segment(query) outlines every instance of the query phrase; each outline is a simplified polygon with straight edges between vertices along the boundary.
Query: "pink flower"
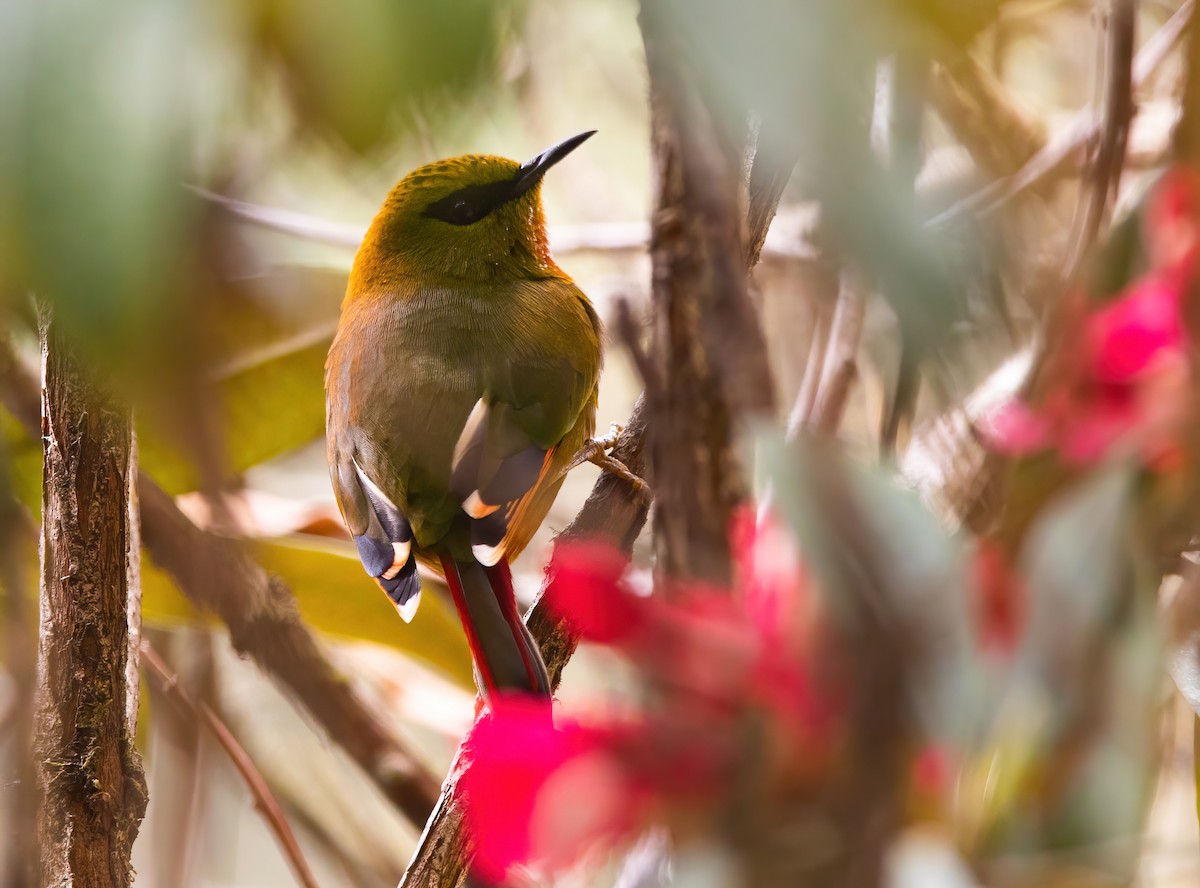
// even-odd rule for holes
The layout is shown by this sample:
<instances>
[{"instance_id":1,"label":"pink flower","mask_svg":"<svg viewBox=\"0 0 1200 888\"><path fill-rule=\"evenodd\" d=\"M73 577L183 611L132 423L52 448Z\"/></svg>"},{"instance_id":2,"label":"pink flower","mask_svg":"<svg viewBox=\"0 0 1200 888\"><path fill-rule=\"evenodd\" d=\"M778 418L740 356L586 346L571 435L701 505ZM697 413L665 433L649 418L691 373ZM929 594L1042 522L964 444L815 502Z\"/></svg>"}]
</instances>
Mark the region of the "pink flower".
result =
<instances>
[{"instance_id":1,"label":"pink flower","mask_svg":"<svg viewBox=\"0 0 1200 888\"><path fill-rule=\"evenodd\" d=\"M1188 344L1181 314L1179 286L1159 276L1149 276L1133 283L1121 298L1094 311L1088 319L1084 331L1086 352L1091 361L1090 376L1099 383L1135 383L1140 375L1153 372L1159 362L1183 351Z\"/></svg>"},{"instance_id":2,"label":"pink flower","mask_svg":"<svg viewBox=\"0 0 1200 888\"><path fill-rule=\"evenodd\" d=\"M546 600L549 607L572 627L583 639L606 644L616 644L634 637L647 622L652 604L632 594L623 581L627 560L624 555L611 546L602 543L569 541L556 545L547 570Z\"/></svg>"},{"instance_id":3,"label":"pink flower","mask_svg":"<svg viewBox=\"0 0 1200 888\"><path fill-rule=\"evenodd\" d=\"M1083 318L1075 360L1059 359L1045 404L1038 410L1019 400L1008 401L980 423L980 434L993 451L1018 457L1053 448L1067 465L1095 464L1121 449L1138 453L1149 466L1154 456L1175 439L1186 401L1188 340L1180 306L1181 292L1168 278L1151 275L1134 282L1119 298L1090 312Z\"/></svg>"},{"instance_id":4,"label":"pink flower","mask_svg":"<svg viewBox=\"0 0 1200 888\"><path fill-rule=\"evenodd\" d=\"M1176 464L1180 449L1179 432L1185 417L1191 386L1188 350L1190 346L1183 303L1192 288L1200 252L1200 176L1191 169L1175 168L1162 177L1148 203L1144 229L1151 270L1128 286L1114 301L1089 309L1082 297L1068 305L1078 316L1062 325L1066 333L1046 372L1051 387L1043 405L1037 409L1015 399L1001 407L979 425L984 441L996 452L1019 456L1053 448L1067 465L1089 465L1119 452L1137 454L1151 471Z\"/></svg>"},{"instance_id":5,"label":"pink flower","mask_svg":"<svg viewBox=\"0 0 1200 888\"><path fill-rule=\"evenodd\" d=\"M1026 456L1048 448L1053 440L1053 425L1047 416L1036 412L1021 400L1011 398L982 418L976 429L990 449L997 453L1009 456Z\"/></svg>"},{"instance_id":6,"label":"pink flower","mask_svg":"<svg viewBox=\"0 0 1200 888\"><path fill-rule=\"evenodd\" d=\"M1185 279L1192 278L1200 253L1200 171L1185 166L1175 166L1168 170L1158 182L1148 202L1144 235L1152 268Z\"/></svg>"},{"instance_id":7,"label":"pink flower","mask_svg":"<svg viewBox=\"0 0 1200 888\"><path fill-rule=\"evenodd\" d=\"M977 594L976 601L977 629L982 647L1009 656L1015 651L1024 627L1025 592L1022 579L1013 568L1007 555L997 544L988 540L981 540L975 556L974 569Z\"/></svg>"},{"instance_id":8,"label":"pink flower","mask_svg":"<svg viewBox=\"0 0 1200 888\"><path fill-rule=\"evenodd\" d=\"M533 862L557 869L570 865L595 844L612 842L632 833L644 815L647 793L633 782L611 750L620 732L614 728L589 728L569 721L556 728L552 723L548 704L530 699L513 697L477 722L466 741L469 765L460 782L468 831L475 845L474 867L487 882L502 883L513 865Z\"/></svg>"}]
</instances>

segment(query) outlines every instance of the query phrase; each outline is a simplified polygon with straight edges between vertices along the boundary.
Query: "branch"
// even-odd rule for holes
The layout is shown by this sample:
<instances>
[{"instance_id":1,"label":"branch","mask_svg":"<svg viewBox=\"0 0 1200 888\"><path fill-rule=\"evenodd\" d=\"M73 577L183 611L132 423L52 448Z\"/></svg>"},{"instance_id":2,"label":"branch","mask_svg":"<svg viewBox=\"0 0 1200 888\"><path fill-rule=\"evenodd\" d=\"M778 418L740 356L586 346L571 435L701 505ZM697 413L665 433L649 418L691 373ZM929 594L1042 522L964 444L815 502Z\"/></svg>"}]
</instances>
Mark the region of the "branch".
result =
<instances>
[{"instance_id":1,"label":"branch","mask_svg":"<svg viewBox=\"0 0 1200 888\"><path fill-rule=\"evenodd\" d=\"M928 223L931 228L947 227L975 213L994 211L1022 192L1040 186L1069 166L1072 156L1102 136L1104 119L1089 108L1077 113L1058 135L1052 139L1013 176L993 183L949 208ZM1160 68L1190 25L1195 7L1195 0L1186 0L1176 12L1142 47L1135 57L1132 67L1132 88L1135 92Z\"/></svg>"},{"instance_id":2,"label":"branch","mask_svg":"<svg viewBox=\"0 0 1200 888\"><path fill-rule=\"evenodd\" d=\"M1183 94L1181 101L1181 116L1172 135L1173 151L1177 162L1194 165L1200 163L1200 39L1197 39L1198 30L1193 28L1189 36L1185 52L1185 61L1186 65Z\"/></svg>"},{"instance_id":3,"label":"branch","mask_svg":"<svg viewBox=\"0 0 1200 888\"><path fill-rule=\"evenodd\" d=\"M1090 172L1092 179L1090 192L1085 192L1080 225L1071 252L1065 277L1070 280L1096 240L1107 211L1110 198L1118 189L1126 154L1130 127L1134 112L1132 73L1136 26L1136 0L1112 0L1112 11L1109 17L1106 57L1107 85L1100 144Z\"/></svg>"},{"instance_id":4,"label":"branch","mask_svg":"<svg viewBox=\"0 0 1200 888\"><path fill-rule=\"evenodd\" d=\"M749 181L747 216L748 235L745 246L746 267L753 268L758 264L767 242L770 225L799 157L799 148L788 144L773 119L768 119L759 126ZM805 258L816 259L815 251Z\"/></svg>"},{"instance_id":5,"label":"branch","mask_svg":"<svg viewBox=\"0 0 1200 888\"><path fill-rule=\"evenodd\" d=\"M1046 135L1040 122L1031 119L1013 104L1001 83L964 51L955 59L934 65L928 82L930 103L942 120L982 170L995 177L1012 175L1046 145Z\"/></svg>"},{"instance_id":6,"label":"branch","mask_svg":"<svg viewBox=\"0 0 1200 888\"><path fill-rule=\"evenodd\" d=\"M416 825L425 822L437 796L436 782L337 671L301 617L289 587L257 564L236 541L200 529L179 510L172 498L144 472L138 476L138 491L141 502L143 543L156 563L170 574L181 590L197 607L217 614L226 624L236 650L251 657L264 672L286 685L323 730L374 780L386 797ZM0 347L0 401L33 435L40 436L36 400L37 382L11 352Z\"/></svg>"},{"instance_id":7,"label":"branch","mask_svg":"<svg viewBox=\"0 0 1200 888\"><path fill-rule=\"evenodd\" d=\"M213 202L238 219L264 229L331 246L357 249L365 232L365 227L341 224L299 212L243 201L193 186L192 191L205 200ZM552 226L549 232L551 247L556 254L583 253L634 253L647 251L650 237L650 226L643 222L607 222L589 224ZM774 205L760 201L756 215L770 207L770 215L756 221L756 229L761 232L760 248L764 258L781 261L812 261L817 253L810 247L791 238L769 236L767 227L774 215Z\"/></svg>"},{"instance_id":8,"label":"branch","mask_svg":"<svg viewBox=\"0 0 1200 888\"><path fill-rule=\"evenodd\" d=\"M824 434L835 434L840 426L851 388L857 376L857 355L865 321L867 285L854 271L845 271L843 275L825 363L822 374L819 395L811 424Z\"/></svg>"},{"instance_id":9,"label":"branch","mask_svg":"<svg viewBox=\"0 0 1200 888\"><path fill-rule=\"evenodd\" d=\"M127 672L131 637L129 569L131 550L129 501L134 474L131 415L96 387L43 307L40 320L43 366L41 437L43 453L41 600L34 745L41 798L38 821L42 884L127 888L132 882L131 852L147 805L146 783L134 741L136 709L128 699L137 694Z\"/></svg>"},{"instance_id":10,"label":"branch","mask_svg":"<svg viewBox=\"0 0 1200 888\"><path fill-rule=\"evenodd\" d=\"M661 404L655 404L655 428L651 464L655 490L654 530L658 572L677 579L694 578L722 587L729 584L731 567L728 532L732 511L745 498L734 437L738 422L774 415L774 386L766 356L765 339L749 294L739 195L741 187L741 149L723 126L710 98L702 92L689 55L664 0L642 0L640 22L649 76L656 178L651 241L654 356L663 388Z\"/></svg>"},{"instance_id":11,"label":"branch","mask_svg":"<svg viewBox=\"0 0 1200 888\"><path fill-rule=\"evenodd\" d=\"M242 778L255 800L255 807L261 813L269 828L275 835L299 883L306 888L317 888L317 883L302 853L280 805L253 761L228 728L207 704L194 702L182 687L176 675L169 669L147 639L142 641L141 656L149 674L154 677L163 693L171 698L196 721L204 724L212 733Z\"/></svg>"}]
</instances>

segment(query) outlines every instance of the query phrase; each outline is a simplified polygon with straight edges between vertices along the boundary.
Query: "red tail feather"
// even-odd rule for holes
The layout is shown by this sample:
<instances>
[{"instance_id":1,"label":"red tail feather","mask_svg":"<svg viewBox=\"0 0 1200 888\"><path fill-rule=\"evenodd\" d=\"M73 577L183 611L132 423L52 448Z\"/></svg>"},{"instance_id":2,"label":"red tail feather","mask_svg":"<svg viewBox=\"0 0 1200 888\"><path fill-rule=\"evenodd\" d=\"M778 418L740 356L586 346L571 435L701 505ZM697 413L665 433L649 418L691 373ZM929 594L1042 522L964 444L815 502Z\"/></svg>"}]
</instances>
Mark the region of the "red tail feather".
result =
<instances>
[{"instance_id":1,"label":"red tail feather","mask_svg":"<svg viewBox=\"0 0 1200 888\"><path fill-rule=\"evenodd\" d=\"M439 558L458 613L467 638L474 662L486 687L486 696L492 696L497 690L497 686L473 622L469 613L461 580L454 559L442 554Z\"/></svg>"},{"instance_id":2,"label":"red tail feather","mask_svg":"<svg viewBox=\"0 0 1200 888\"><path fill-rule=\"evenodd\" d=\"M537 671L524 638L523 622L517 609L511 575L511 571L506 558L501 558L494 566L485 567L492 589L496 596L520 652L529 680L531 690L536 694L540 690Z\"/></svg>"}]
</instances>

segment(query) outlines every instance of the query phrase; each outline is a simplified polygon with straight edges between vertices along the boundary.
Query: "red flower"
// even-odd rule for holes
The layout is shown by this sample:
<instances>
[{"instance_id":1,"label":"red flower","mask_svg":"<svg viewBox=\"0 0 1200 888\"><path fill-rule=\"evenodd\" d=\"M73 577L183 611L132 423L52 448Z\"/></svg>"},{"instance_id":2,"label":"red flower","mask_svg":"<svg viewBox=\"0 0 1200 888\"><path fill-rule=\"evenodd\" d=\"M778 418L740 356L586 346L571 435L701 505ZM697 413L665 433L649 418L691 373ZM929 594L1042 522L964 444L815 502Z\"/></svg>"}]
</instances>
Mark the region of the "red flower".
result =
<instances>
[{"instance_id":1,"label":"red flower","mask_svg":"<svg viewBox=\"0 0 1200 888\"><path fill-rule=\"evenodd\" d=\"M617 644L637 634L649 618L651 603L632 594L623 581L627 560L623 554L611 546L599 542L571 541L556 545L546 572L549 579L545 593L548 606L563 619L584 639L606 644Z\"/></svg>"},{"instance_id":2,"label":"red flower","mask_svg":"<svg viewBox=\"0 0 1200 888\"><path fill-rule=\"evenodd\" d=\"M536 862L556 869L569 865L597 843L610 842L633 833L643 816L648 794L628 777L619 760L610 752L619 730L588 728L569 721L558 727L552 725L548 703L513 697L477 722L466 742L469 765L461 781L467 828L475 844L474 866L485 881L502 883L513 864Z\"/></svg>"},{"instance_id":3,"label":"red flower","mask_svg":"<svg viewBox=\"0 0 1200 888\"><path fill-rule=\"evenodd\" d=\"M1025 598L1023 582L1003 550L991 541L981 540L975 556L974 565L977 594L977 627L982 647L1006 655L1011 654L1016 648L1023 628Z\"/></svg>"},{"instance_id":4,"label":"red flower","mask_svg":"<svg viewBox=\"0 0 1200 888\"><path fill-rule=\"evenodd\" d=\"M1122 450L1139 454L1147 464L1174 442L1186 403L1188 341L1180 307L1181 292L1166 277L1150 276L1133 283L1120 298L1091 312L1084 318L1075 362L1059 361L1061 373L1040 411L1018 400L1008 401L984 420L979 431L995 452L1018 456L1054 448L1066 464L1089 465Z\"/></svg>"},{"instance_id":5,"label":"red flower","mask_svg":"<svg viewBox=\"0 0 1200 888\"><path fill-rule=\"evenodd\" d=\"M734 592L681 584L661 600L633 595L624 579L625 559L606 545L572 543L558 547L549 566L548 602L586 638L618 646L648 685L653 706L635 718L586 726L572 721L553 727L547 706L524 699L505 700L475 728L468 742L469 765L462 782L470 833L477 848L476 865L482 877L500 881L515 863L533 862L556 870L577 860L588 848L630 836L653 815L668 822L691 823L733 793L747 722L763 725L763 747L776 777L787 786L816 779L836 754L836 729L841 710L808 670L809 642L815 633L811 598L794 539L771 518L759 523L749 511L734 524L737 584Z\"/></svg>"},{"instance_id":6,"label":"red flower","mask_svg":"<svg viewBox=\"0 0 1200 888\"><path fill-rule=\"evenodd\" d=\"M1200 179L1195 171L1176 167L1162 178L1148 202L1144 232L1151 268L1147 274L1131 283L1115 301L1087 310L1079 299L1077 324L1070 331L1050 369L1051 389L1041 409L1014 400L1000 407L980 425L984 440L997 452L1018 456L1053 448L1067 464L1091 464L1117 453L1135 453L1152 471L1173 463L1165 457L1179 451L1178 435L1189 398L1188 338L1183 306L1194 280L1200 249Z\"/></svg>"}]
</instances>

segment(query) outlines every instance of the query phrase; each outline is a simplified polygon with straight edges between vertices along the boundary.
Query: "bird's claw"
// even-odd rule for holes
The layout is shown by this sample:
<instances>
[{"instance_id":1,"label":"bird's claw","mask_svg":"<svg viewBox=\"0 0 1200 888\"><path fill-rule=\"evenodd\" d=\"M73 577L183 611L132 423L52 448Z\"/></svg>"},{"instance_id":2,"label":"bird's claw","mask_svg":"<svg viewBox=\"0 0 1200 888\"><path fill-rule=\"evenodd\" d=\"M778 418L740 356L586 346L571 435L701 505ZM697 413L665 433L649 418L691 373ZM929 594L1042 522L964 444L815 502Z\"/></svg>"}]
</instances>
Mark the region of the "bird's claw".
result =
<instances>
[{"instance_id":1,"label":"bird's claw","mask_svg":"<svg viewBox=\"0 0 1200 888\"><path fill-rule=\"evenodd\" d=\"M562 471L562 476L586 462L602 465L601 459L610 459L606 453L614 447L623 429L619 424L613 423L604 437L590 439L577 451L568 464Z\"/></svg>"},{"instance_id":2,"label":"bird's claw","mask_svg":"<svg viewBox=\"0 0 1200 888\"><path fill-rule=\"evenodd\" d=\"M561 478L570 471L586 462L591 462L603 470L622 478L637 490L648 494L649 486L642 478L632 472L624 463L608 453L615 446L620 435L625 430L620 424L613 423L604 437L589 439L576 453L560 473Z\"/></svg>"}]
</instances>

